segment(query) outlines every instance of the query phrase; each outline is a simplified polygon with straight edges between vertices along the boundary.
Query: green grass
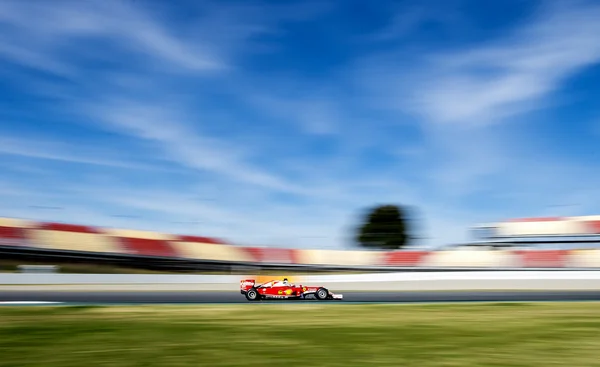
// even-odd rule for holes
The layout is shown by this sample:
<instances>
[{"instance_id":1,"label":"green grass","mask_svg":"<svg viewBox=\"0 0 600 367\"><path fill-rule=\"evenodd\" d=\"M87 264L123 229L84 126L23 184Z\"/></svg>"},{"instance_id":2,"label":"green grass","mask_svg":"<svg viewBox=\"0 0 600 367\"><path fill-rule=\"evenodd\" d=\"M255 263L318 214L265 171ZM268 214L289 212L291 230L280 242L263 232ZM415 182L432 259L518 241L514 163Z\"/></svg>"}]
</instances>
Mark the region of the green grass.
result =
<instances>
[{"instance_id":1,"label":"green grass","mask_svg":"<svg viewBox=\"0 0 600 367\"><path fill-rule=\"evenodd\" d=\"M396 367L461 366L600 366L600 306L596 303L428 305L324 305L283 303L266 305L260 304L211 306L80 307L0 307L0 366L80 367L85 366L105 367L248 366L392 366Z\"/></svg>"}]
</instances>

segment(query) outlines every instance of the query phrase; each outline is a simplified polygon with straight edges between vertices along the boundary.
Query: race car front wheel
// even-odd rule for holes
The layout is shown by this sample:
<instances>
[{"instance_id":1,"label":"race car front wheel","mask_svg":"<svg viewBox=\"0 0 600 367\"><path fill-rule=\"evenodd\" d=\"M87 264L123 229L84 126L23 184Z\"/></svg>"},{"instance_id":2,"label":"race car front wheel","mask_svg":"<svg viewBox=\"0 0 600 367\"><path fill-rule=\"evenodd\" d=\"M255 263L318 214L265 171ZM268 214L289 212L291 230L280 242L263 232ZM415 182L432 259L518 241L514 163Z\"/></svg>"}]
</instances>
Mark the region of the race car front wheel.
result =
<instances>
[{"instance_id":1,"label":"race car front wheel","mask_svg":"<svg viewBox=\"0 0 600 367\"><path fill-rule=\"evenodd\" d=\"M325 300L328 298L329 294L328 290L324 288L319 288L315 294L317 299L321 300Z\"/></svg>"},{"instance_id":2,"label":"race car front wheel","mask_svg":"<svg viewBox=\"0 0 600 367\"><path fill-rule=\"evenodd\" d=\"M258 293L256 289L254 288L252 288L246 292L246 297L248 300L253 301L258 300Z\"/></svg>"}]
</instances>

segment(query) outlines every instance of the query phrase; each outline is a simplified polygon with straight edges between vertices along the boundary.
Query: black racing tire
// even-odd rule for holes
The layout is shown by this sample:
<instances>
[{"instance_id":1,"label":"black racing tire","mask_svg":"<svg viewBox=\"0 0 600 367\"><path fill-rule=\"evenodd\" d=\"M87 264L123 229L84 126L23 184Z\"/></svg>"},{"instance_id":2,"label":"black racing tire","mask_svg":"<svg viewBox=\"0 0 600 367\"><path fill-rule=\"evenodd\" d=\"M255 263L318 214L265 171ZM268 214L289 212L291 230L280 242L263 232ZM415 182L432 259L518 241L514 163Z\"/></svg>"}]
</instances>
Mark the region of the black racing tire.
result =
<instances>
[{"instance_id":1,"label":"black racing tire","mask_svg":"<svg viewBox=\"0 0 600 367\"><path fill-rule=\"evenodd\" d=\"M248 301L255 301L260 300L260 296L256 288L253 287L247 291L245 295Z\"/></svg>"},{"instance_id":2,"label":"black racing tire","mask_svg":"<svg viewBox=\"0 0 600 367\"><path fill-rule=\"evenodd\" d=\"M328 299L329 295L329 293L327 289L322 287L316 291L315 295L318 300L324 300Z\"/></svg>"}]
</instances>

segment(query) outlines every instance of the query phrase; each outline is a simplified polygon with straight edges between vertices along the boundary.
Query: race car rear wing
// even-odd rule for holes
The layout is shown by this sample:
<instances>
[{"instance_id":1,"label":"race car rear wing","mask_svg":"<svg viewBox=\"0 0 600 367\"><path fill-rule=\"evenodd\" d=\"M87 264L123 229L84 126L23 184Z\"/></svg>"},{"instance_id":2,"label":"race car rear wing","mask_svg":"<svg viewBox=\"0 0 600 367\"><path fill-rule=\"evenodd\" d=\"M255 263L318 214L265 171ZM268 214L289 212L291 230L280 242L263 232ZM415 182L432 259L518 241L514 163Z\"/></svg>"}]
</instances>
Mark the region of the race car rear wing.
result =
<instances>
[{"instance_id":1,"label":"race car rear wing","mask_svg":"<svg viewBox=\"0 0 600 367\"><path fill-rule=\"evenodd\" d=\"M249 289L255 285L255 280L253 279L247 279L245 280L241 280L240 285L240 289L243 290Z\"/></svg>"}]
</instances>

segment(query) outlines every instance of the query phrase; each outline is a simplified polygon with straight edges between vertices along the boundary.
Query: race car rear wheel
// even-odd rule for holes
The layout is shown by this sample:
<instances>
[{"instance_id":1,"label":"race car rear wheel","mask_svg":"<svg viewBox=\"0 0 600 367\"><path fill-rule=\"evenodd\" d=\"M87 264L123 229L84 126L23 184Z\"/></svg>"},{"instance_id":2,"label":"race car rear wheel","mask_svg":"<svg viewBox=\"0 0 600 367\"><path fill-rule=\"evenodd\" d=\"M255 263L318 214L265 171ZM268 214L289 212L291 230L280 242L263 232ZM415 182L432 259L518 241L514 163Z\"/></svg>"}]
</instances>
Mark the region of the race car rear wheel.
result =
<instances>
[{"instance_id":1,"label":"race car rear wheel","mask_svg":"<svg viewBox=\"0 0 600 367\"><path fill-rule=\"evenodd\" d=\"M259 296L257 290L254 288L250 288L246 293L246 298L250 301L254 301L259 299Z\"/></svg>"},{"instance_id":2,"label":"race car rear wheel","mask_svg":"<svg viewBox=\"0 0 600 367\"><path fill-rule=\"evenodd\" d=\"M319 288L315 294L316 298L320 300L325 300L329 297L329 293L327 289L323 288Z\"/></svg>"}]
</instances>

